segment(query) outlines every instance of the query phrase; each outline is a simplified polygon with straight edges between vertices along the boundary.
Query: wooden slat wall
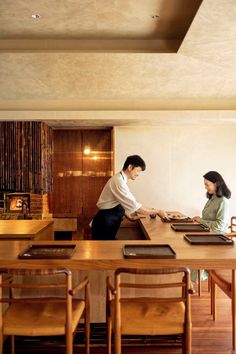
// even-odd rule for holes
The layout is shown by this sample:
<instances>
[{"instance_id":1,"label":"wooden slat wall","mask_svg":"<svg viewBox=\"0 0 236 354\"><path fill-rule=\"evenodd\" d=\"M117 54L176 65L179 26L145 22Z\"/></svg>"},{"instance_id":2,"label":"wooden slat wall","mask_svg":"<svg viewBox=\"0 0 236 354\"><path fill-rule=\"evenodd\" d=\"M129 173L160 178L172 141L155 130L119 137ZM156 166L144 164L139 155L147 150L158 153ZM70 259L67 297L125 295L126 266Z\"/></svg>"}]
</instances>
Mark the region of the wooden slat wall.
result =
<instances>
[{"instance_id":1,"label":"wooden slat wall","mask_svg":"<svg viewBox=\"0 0 236 354\"><path fill-rule=\"evenodd\" d=\"M26 122L4 121L0 123L0 189L25 192L38 193L40 194L52 191L52 129L42 122Z\"/></svg>"}]
</instances>

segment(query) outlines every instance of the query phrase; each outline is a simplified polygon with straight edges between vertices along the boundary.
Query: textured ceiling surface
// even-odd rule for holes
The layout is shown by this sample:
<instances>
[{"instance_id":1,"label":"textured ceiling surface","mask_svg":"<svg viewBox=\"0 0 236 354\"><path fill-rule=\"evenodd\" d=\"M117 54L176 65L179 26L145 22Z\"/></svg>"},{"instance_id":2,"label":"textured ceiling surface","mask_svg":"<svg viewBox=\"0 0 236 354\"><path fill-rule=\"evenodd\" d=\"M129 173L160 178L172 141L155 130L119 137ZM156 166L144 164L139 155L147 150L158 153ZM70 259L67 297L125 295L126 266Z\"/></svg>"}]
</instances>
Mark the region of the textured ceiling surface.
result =
<instances>
[{"instance_id":1,"label":"textured ceiling surface","mask_svg":"<svg viewBox=\"0 0 236 354\"><path fill-rule=\"evenodd\" d=\"M62 1L54 0L39 0L35 1L29 0L5 0L0 2L0 38L44 38L89 39L100 38L145 39L149 38L160 39L172 39L183 38L202 0L88 0L66 0ZM31 14L40 14L40 19L36 20L32 19Z\"/></svg>"},{"instance_id":2,"label":"textured ceiling surface","mask_svg":"<svg viewBox=\"0 0 236 354\"><path fill-rule=\"evenodd\" d=\"M200 121L231 124L236 122L236 48L235 44L236 32L236 0L203 0L177 53L120 53L90 50L81 52L73 49L73 41L69 50L61 48L60 50L50 47L52 38L47 33L57 31L58 37L61 30L54 21L43 29L40 36L45 39L45 49L37 48L37 39L33 38L36 34L31 30L31 40L34 44L34 48L22 49L12 47L11 50L1 46L6 37L13 38L18 25L18 33L28 32L27 24L16 24L11 28L10 23L0 21L0 119L46 119L57 125L122 125L134 123L143 124L148 122L158 124L169 122L192 121L196 118ZM170 11L175 11L174 1L126 1L124 7L119 7L121 1L101 1L104 10L103 15L107 20L99 22L103 29L88 26L89 18L84 19L85 27L81 26L84 38L87 30L94 35L109 32L108 36L129 38L128 32L137 37L149 38L153 35L152 22L146 23L145 28L133 26L120 28L114 20L108 32L109 22L107 15L113 6L118 12L129 9L127 16L132 17L131 10L133 3L137 5L139 16L151 13L156 4L170 3ZM29 13L29 1L4 1L4 9L0 9L0 16L6 19L7 9L13 9L13 5L19 3ZM86 3L93 8L99 1L78 1L63 1L65 8L64 15L69 10L65 4L81 4L86 18ZM63 19L58 26L64 27L65 41L69 41L70 29L69 23L76 28L75 22ZM38 6L45 5L46 1L37 1ZM36 7L35 12L40 11L40 7ZM12 41L17 45L17 37ZM14 15L16 23L17 10ZM107 27L105 32L105 22Z\"/></svg>"}]
</instances>

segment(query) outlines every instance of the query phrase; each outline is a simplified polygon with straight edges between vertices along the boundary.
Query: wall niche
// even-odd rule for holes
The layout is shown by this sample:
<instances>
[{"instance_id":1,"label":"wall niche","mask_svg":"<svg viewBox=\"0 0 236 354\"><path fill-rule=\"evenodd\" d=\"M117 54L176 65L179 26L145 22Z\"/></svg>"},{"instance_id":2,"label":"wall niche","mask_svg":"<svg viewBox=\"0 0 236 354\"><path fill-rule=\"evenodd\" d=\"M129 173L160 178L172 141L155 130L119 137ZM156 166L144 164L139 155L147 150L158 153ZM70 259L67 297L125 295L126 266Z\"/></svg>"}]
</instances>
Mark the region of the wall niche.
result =
<instances>
[{"instance_id":1,"label":"wall niche","mask_svg":"<svg viewBox=\"0 0 236 354\"><path fill-rule=\"evenodd\" d=\"M61 129L53 131L53 185L52 202L53 216L60 218L64 217L69 218L82 216L83 218L93 216L97 209L96 204L98 198L105 184L113 173L113 163L112 142L111 129Z\"/></svg>"}]
</instances>

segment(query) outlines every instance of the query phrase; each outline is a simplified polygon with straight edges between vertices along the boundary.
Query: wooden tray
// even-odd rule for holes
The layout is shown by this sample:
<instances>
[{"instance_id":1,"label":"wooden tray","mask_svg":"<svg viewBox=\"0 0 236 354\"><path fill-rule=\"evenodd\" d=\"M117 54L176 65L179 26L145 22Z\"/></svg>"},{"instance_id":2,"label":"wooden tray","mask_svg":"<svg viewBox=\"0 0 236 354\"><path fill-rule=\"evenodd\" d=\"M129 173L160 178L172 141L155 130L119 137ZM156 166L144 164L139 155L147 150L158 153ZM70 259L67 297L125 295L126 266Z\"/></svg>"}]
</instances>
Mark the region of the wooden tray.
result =
<instances>
[{"instance_id":1,"label":"wooden tray","mask_svg":"<svg viewBox=\"0 0 236 354\"><path fill-rule=\"evenodd\" d=\"M225 235L219 234L210 235L208 234L200 234L202 235L196 234L186 234L185 236L184 234L184 239L188 241L190 244L195 245L233 245L234 243L234 241L230 238L226 237Z\"/></svg>"},{"instance_id":2,"label":"wooden tray","mask_svg":"<svg viewBox=\"0 0 236 354\"><path fill-rule=\"evenodd\" d=\"M76 245L72 244L74 245L31 245L26 249L19 254L18 257L20 259L66 259L71 258L72 255L75 250L76 246Z\"/></svg>"},{"instance_id":3,"label":"wooden tray","mask_svg":"<svg viewBox=\"0 0 236 354\"><path fill-rule=\"evenodd\" d=\"M202 224L194 224L188 223L190 224L178 223L173 223L175 224L171 224L171 228L176 231L179 232L206 232L210 231L210 229Z\"/></svg>"},{"instance_id":4,"label":"wooden tray","mask_svg":"<svg viewBox=\"0 0 236 354\"><path fill-rule=\"evenodd\" d=\"M152 258L157 259L157 258L161 259L170 258L176 258L176 254L174 250L167 244L158 244L154 245L125 245L123 248L123 254L125 258L130 258L134 259L137 258L148 259Z\"/></svg>"}]
</instances>

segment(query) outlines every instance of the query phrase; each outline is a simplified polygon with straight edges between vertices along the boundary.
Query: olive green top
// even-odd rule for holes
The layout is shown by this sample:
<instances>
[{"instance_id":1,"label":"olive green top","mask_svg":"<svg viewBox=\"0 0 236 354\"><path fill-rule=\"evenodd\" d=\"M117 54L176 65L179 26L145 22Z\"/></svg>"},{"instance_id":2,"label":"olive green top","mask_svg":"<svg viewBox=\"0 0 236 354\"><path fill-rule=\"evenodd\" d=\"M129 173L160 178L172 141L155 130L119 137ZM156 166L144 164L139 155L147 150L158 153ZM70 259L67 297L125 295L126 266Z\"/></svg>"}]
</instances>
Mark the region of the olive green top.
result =
<instances>
[{"instance_id":1,"label":"olive green top","mask_svg":"<svg viewBox=\"0 0 236 354\"><path fill-rule=\"evenodd\" d=\"M224 233L228 232L229 220L229 201L227 198L223 197L218 197L214 194L207 202L202 212L202 214L201 223L210 228L210 230L216 233Z\"/></svg>"}]
</instances>

